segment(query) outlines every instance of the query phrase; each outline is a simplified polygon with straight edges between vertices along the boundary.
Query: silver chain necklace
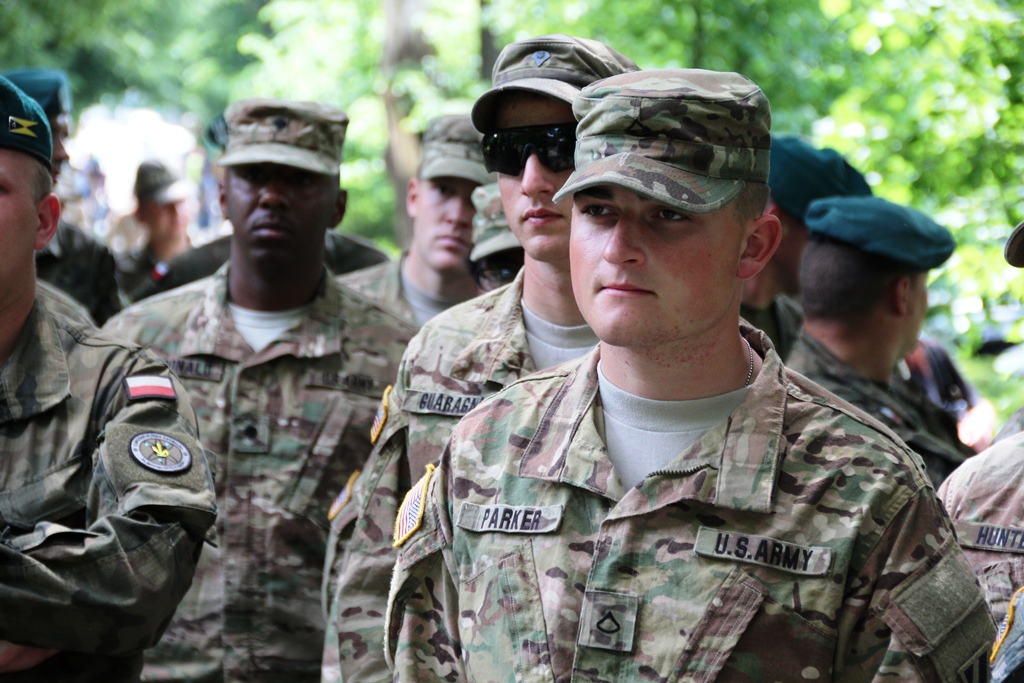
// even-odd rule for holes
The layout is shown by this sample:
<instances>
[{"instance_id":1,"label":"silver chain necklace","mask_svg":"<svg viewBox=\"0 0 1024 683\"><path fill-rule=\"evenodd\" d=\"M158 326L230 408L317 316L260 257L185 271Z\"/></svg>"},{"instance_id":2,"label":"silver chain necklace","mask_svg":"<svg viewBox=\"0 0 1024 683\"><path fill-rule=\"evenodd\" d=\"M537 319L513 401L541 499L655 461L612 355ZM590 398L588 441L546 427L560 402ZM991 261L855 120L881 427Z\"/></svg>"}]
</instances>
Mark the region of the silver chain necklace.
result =
<instances>
[{"instance_id":1,"label":"silver chain necklace","mask_svg":"<svg viewBox=\"0 0 1024 683\"><path fill-rule=\"evenodd\" d=\"M752 348L750 344L745 337L741 337L748 349L749 361L748 374L745 382L743 386L745 388L749 385L752 379L753 372L754 368L754 356Z\"/></svg>"}]
</instances>

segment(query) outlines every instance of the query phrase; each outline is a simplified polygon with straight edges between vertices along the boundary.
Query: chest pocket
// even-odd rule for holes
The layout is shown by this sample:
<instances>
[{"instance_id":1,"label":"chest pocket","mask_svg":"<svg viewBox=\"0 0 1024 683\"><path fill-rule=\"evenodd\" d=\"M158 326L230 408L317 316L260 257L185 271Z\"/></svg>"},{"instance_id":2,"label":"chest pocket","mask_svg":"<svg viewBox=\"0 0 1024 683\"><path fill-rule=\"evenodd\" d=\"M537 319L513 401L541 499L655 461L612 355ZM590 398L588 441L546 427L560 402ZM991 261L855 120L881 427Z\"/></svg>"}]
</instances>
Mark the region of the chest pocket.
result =
<instances>
[{"instance_id":1,"label":"chest pocket","mask_svg":"<svg viewBox=\"0 0 1024 683\"><path fill-rule=\"evenodd\" d=\"M333 398L327 407L323 418L310 445L303 453L301 466L283 493L282 507L291 513L309 517L325 530L328 528L327 511L329 503L328 497L333 496L344 484L347 478L362 463L353 458L350 462L338 462L337 454L346 430L352 418L355 408L351 401L340 395ZM346 469L337 478L333 475L340 469Z\"/></svg>"},{"instance_id":2,"label":"chest pocket","mask_svg":"<svg viewBox=\"0 0 1024 683\"><path fill-rule=\"evenodd\" d=\"M37 523L44 521L54 522L62 520L85 509L90 476L89 465L81 455L76 455L69 460L16 488L0 492L0 526L10 526L23 531L31 530ZM85 523L84 516L80 523Z\"/></svg>"}]
</instances>

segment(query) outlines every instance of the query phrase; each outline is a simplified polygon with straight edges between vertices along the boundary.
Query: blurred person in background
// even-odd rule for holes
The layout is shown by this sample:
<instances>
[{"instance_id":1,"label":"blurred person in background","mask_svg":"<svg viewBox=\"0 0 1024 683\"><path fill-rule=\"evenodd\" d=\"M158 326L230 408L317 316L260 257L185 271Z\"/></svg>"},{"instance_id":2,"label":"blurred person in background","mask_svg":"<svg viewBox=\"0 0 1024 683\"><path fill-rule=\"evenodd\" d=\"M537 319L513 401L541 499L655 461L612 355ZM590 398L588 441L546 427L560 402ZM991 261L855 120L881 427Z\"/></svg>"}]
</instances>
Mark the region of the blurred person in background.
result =
<instances>
[{"instance_id":1,"label":"blurred person in background","mask_svg":"<svg viewBox=\"0 0 1024 683\"><path fill-rule=\"evenodd\" d=\"M190 246L188 231L190 216L188 204L194 193L189 183L172 172L168 166L159 161L144 161L138 168L133 192L136 199L135 221L145 233L145 242L117 259L117 271L118 283L124 296L133 302L132 292L150 277L161 279L171 259L187 251Z\"/></svg>"},{"instance_id":2,"label":"blurred person in background","mask_svg":"<svg viewBox=\"0 0 1024 683\"><path fill-rule=\"evenodd\" d=\"M473 191L472 198L476 213L473 219L473 247L468 260L468 267L480 293L486 293L512 282L524 264L525 252L511 229L502 205L500 191L497 182L479 187Z\"/></svg>"},{"instance_id":3,"label":"blurred person in background","mask_svg":"<svg viewBox=\"0 0 1024 683\"><path fill-rule=\"evenodd\" d=\"M436 118L427 123L421 146L422 160L416 177L409 180L405 208L412 221L412 239L410 248L395 261L354 272L338 278L340 283L354 289L418 326L450 307L475 296L477 290L465 263L473 244L473 206L471 195L476 188L495 179L485 168L480 147L482 136L473 128L469 115L453 115Z\"/></svg>"},{"instance_id":4,"label":"blurred person in background","mask_svg":"<svg viewBox=\"0 0 1024 683\"><path fill-rule=\"evenodd\" d=\"M955 420L929 401L914 384L895 381L897 364L915 348L928 307L927 271L944 264L957 246L950 232L921 213L876 197L834 197L811 202L806 219L810 235L801 266L800 283L805 315L804 328L791 354L789 366L888 426L921 456L935 488L974 451L959 441Z\"/></svg>"},{"instance_id":5,"label":"blurred person in background","mask_svg":"<svg viewBox=\"0 0 1024 683\"><path fill-rule=\"evenodd\" d=\"M44 249L36 253L36 277L66 292L85 307L97 324L101 325L121 308L117 285L115 260L107 248L78 228L61 220L55 236ZM51 176L56 184L64 165L70 158L64 145L70 133L71 94L66 73L52 69L24 68L6 72L2 74L29 96L38 102L47 116L52 132Z\"/></svg>"}]
</instances>

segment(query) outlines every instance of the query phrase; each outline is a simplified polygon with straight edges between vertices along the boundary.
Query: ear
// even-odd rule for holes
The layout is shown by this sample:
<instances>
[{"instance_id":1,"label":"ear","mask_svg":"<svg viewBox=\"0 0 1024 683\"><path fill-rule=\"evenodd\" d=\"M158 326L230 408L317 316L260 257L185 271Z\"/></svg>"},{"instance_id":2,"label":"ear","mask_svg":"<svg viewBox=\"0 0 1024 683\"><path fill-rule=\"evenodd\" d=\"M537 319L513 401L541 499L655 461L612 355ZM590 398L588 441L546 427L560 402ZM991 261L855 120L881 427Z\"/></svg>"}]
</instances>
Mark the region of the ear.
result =
<instances>
[{"instance_id":1,"label":"ear","mask_svg":"<svg viewBox=\"0 0 1024 683\"><path fill-rule=\"evenodd\" d=\"M43 249L55 235L57 228L61 211L60 203L55 194L51 193L40 200L37 206L37 214L38 222L34 247L37 251Z\"/></svg>"},{"instance_id":2,"label":"ear","mask_svg":"<svg viewBox=\"0 0 1024 683\"><path fill-rule=\"evenodd\" d=\"M910 313L913 305L911 298L912 291L912 278L908 275L904 275L896 278L892 281L887 290L886 299L891 313L900 317L905 317Z\"/></svg>"},{"instance_id":3,"label":"ear","mask_svg":"<svg viewBox=\"0 0 1024 683\"><path fill-rule=\"evenodd\" d=\"M743 243L738 266L737 277L741 280L747 280L761 271L768 262L780 243L782 234L779 218L772 213L766 212L757 218L749 221L747 235Z\"/></svg>"},{"instance_id":4,"label":"ear","mask_svg":"<svg viewBox=\"0 0 1024 683\"><path fill-rule=\"evenodd\" d=\"M332 215L332 221L331 228L335 227L341 223L345 214L347 206L347 190L343 189L339 189L335 202L334 212Z\"/></svg>"},{"instance_id":5,"label":"ear","mask_svg":"<svg viewBox=\"0 0 1024 683\"><path fill-rule=\"evenodd\" d=\"M415 218L417 213L416 206L416 202L421 189L418 177L409 179L406 200L406 207L407 215L411 218Z\"/></svg>"}]
</instances>

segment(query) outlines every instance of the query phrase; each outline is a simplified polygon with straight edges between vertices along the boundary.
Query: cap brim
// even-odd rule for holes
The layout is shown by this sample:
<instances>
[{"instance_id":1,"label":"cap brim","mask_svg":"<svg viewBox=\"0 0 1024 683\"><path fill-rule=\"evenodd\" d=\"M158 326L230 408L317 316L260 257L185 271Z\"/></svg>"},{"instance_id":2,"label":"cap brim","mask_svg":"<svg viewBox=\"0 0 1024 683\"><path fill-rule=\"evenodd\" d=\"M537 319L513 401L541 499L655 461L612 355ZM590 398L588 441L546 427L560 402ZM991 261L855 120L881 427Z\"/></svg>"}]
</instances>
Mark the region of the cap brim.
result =
<instances>
[{"instance_id":1,"label":"cap brim","mask_svg":"<svg viewBox=\"0 0 1024 683\"><path fill-rule=\"evenodd\" d=\"M557 202L582 190L603 185L614 185L688 213L705 214L714 212L727 205L736 198L744 187L744 180L715 178L682 170L677 167L634 153L620 153L589 163L581 169L574 172L552 199Z\"/></svg>"},{"instance_id":2,"label":"cap brim","mask_svg":"<svg viewBox=\"0 0 1024 683\"><path fill-rule=\"evenodd\" d=\"M152 200L158 204L165 204L176 203L187 199L194 195L192 185L188 180L183 179L177 181L156 193Z\"/></svg>"},{"instance_id":3,"label":"cap brim","mask_svg":"<svg viewBox=\"0 0 1024 683\"><path fill-rule=\"evenodd\" d=\"M1024 220L1016 226L1006 243L1004 250L1004 257L1009 265L1019 268L1024 268Z\"/></svg>"},{"instance_id":4,"label":"cap brim","mask_svg":"<svg viewBox=\"0 0 1024 683\"><path fill-rule=\"evenodd\" d=\"M532 78L524 78L491 88L477 99L471 112L471 119L474 126L481 133L490 133L497 130L495 123L497 103L501 96L507 93L516 91L534 93L549 96L567 103L571 105L582 89L566 82L554 79Z\"/></svg>"},{"instance_id":5,"label":"cap brim","mask_svg":"<svg viewBox=\"0 0 1024 683\"><path fill-rule=\"evenodd\" d=\"M483 185L495 182L497 176L488 172L482 162L475 162L469 159L437 158L423 165L420 171L420 178L429 180L437 178L448 177L460 178Z\"/></svg>"},{"instance_id":6,"label":"cap brim","mask_svg":"<svg viewBox=\"0 0 1024 683\"><path fill-rule=\"evenodd\" d=\"M247 145L239 149L229 150L216 162L220 166L229 166L256 163L274 163L298 168L327 175L336 175L339 171L339 166L333 159L308 150L280 143L265 143L259 144Z\"/></svg>"},{"instance_id":7,"label":"cap brim","mask_svg":"<svg viewBox=\"0 0 1024 683\"><path fill-rule=\"evenodd\" d=\"M485 241L475 244L470 254L470 261L476 261L495 253L517 248L521 248L521 244L516 237L510 230Z\"/></svg>"}]
</instances>

